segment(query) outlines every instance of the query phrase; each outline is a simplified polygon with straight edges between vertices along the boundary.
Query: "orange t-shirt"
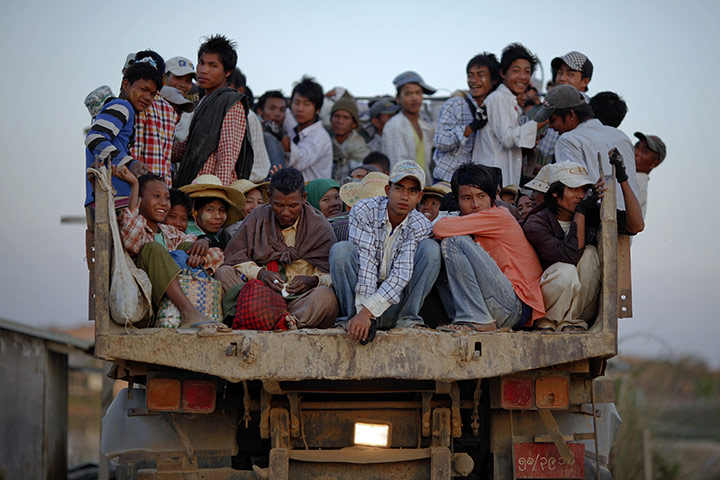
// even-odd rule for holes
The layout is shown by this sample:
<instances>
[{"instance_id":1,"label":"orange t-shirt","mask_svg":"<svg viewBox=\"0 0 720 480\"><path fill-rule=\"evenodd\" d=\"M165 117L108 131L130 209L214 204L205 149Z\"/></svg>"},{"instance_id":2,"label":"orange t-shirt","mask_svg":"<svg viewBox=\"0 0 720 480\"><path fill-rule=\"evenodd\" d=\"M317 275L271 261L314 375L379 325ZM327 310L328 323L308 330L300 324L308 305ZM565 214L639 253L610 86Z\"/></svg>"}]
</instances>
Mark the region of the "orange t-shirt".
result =
<instances>
[{"instance_id":1,"label":"orange t-shirt","mask_svg":"<svg viewBox=\"0 0 720 480\"><path fill-rule=\"evenodd\" d=\"M533 248L527 240L519 224L506 208L498 207L491 207L483 211L463 216L445 217L437 221L433 229L435 237L440 239L462 235L473 235L475 241L491 256L505 276L509 279L517 296L532 309L531 322L543 317L545 313L540 283L542 269L538 258Z\"/></svg>"}]
</instances>

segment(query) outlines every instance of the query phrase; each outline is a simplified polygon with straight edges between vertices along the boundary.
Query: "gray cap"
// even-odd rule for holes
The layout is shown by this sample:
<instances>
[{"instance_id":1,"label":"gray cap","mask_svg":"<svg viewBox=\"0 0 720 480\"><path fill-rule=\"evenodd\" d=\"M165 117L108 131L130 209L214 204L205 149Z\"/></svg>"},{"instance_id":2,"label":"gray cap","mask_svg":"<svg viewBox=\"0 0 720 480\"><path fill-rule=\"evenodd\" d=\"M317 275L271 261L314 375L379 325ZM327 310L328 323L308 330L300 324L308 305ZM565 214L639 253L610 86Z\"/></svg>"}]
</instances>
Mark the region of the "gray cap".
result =
<instances>
[{"instance_id":1,"label":"gray cap","mask_svg":"<svg viewBox=\"0 0 720 480\"><path fill-rule=\"evenodd\" d=\"M582 72L583 76L591 79L593 72L593 65L586 55L576 51L572 51L562 56L554 58L551 63L551 67L553 71L557 71L563 63L564 63L573 70Z\"/></svg>"},{"instance_id":2,"label":"gray cap","mask_svg":"<svg viewBox=\"0 0 720 480\"><path fill-rule=\"evenodd\" d=\"M659 155L659 159L658 163L662 162L666 156L666 145L658 136L654 135L649 135L639 132L635 132L634 136L641 140L645 140L650 150L658 154Z\"/></svg>"},{"instance_id":3,"label":"gray cap","mask_svg":"<svg viewBox=\"0 0 720 480\"><path fill-rule=\"evenodd\" d=\"M397 104L395 100L389 97L384 97L375 101L374 101L372 105L369 110L369 119L375 118L382 114L393 114L399 111L401 107Z\"/></svg>"},{"instance_id":4,"label":"gray cap","mask_svg":"<svg viewBox=\"0 0 720 480\"><path fill-rule=\"evenodd\" d=\"M195 107L193 103L182 95L181 91L174 87L168 86L164 86L160 91L160 95L168 102L173 105L177 107L184 112L189 113L193 111Z\"/></svg>"},{"instance_id":5,"label":"gray cap","mask_svg":"<svg viewBox=\"0 0 720 480\"><path fill-rule=\"evenodd\" d=\"M434 94L436 90L426 84L420 75L413 71L407 71L402 73L394 78L393 83L398 90L404 85L411 83L419 84L422 89L423 93L430 95Z\"/></svg>"},{"instance_id":6,"label":"gray cap","mask_svg":"<svg viewBox=\"0 0 720 480\"><path fill-rule=\"evenodd\" d=\"M580 106L586 103L584 98L580 92L573 86L565 84L556 86L548 92L543 101L542 106L533 119L539 123L549 119L555 110Z\"/></svg>"}]
</instances>

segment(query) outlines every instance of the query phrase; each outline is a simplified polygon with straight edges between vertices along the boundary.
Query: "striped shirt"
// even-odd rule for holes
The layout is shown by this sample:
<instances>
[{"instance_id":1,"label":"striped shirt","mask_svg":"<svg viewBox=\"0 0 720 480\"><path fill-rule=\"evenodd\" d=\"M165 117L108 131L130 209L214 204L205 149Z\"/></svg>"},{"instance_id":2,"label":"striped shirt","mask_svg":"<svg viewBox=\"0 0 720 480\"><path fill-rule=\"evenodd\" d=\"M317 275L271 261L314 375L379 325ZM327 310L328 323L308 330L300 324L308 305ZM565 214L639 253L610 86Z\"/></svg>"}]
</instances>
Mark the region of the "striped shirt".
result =
<instances>
[{"instance_id":1,"label":"striped shirt","mask_svg":"<svg viewBox=\"0 0 720 480\"><path fill-rule=\"evenodd\" d=\"M134 138L134 132L133 127L135 114L132 106L128 101L120 99L113 99L105 105L95 119L85 139L86 153L86 169L93 165L96 159L103 163L109 161L115 166L128 164L135 160L128 154ZM112 184L116 192L116 197L128 197L130 193L130 185L123 181L113 176ZM94 201L92 184L86 180L86 206Z\"/></svg>"},{"instance_id":2,"label":"striped shirt","mask_svg":"<svg viewBox=\"0 0 720 480\"><path fill-rule=\"evenodd\" d=\"M381 316L390 306L399 302L403 291L410 281L413 272L415 252L420 241L431 236L432 226L427 218L416 210L412 210L403 222L393 230L388 218L387 207L388 201L387 197L372 197L360 201L354 205L349 214L349 239L358 250L359 262L358 280L356 287L356 307L365 307L376 317ZM388 242L389 237L395 238Z\"/></svg>"},{"instance_id":3,"label":"striped shirt","mask_svg":"<svg viewBox=\"0 0 720 480\"><path fill-rule=\"evenodd\" d=\"M146 163L151 173L158 175L163 178L168 186L172 186L170 170L170 163L174 138L177 115L172 106L158 94L152 104L144 111L137 115L135 123L135 133L136 141L131 150L132 157Z\"/></svg>"}]
</instances>

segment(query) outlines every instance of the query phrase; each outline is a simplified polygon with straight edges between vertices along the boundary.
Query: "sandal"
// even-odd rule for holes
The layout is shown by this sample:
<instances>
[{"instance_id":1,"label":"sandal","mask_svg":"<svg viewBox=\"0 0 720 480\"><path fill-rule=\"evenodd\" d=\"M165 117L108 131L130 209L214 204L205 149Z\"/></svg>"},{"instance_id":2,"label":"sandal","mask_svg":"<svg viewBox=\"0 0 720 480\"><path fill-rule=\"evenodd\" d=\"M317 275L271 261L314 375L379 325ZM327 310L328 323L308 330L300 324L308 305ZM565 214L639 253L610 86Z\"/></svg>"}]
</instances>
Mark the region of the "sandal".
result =
<instances>
[{"instance_id":1,"label":"sandal","mask_svg":"<svg viewBox=\"0 0 720 480\"><path fill-rule=\"evenodd\" d=\"M486 324L466 322L462 322L452 323L444 327L438 327L437 330L445 332L459 332L482 333L496 332L498 329L497 325L494 321Z\"/></svg>"},{"instance_id":2,"label":"sandal","mask_svg":"<svg viewBox=\"0 0 720 480\"><path fill-rule=\"evenodd\" d=\"M584 332L587 330L584 328L579 326L571 325L567 325L563 327L562 326L561 332L566 333L575 333Z\"/></svg>"},{"instance_id":3,"label":"sandal","mask_svg":"<svg viewBox=\"0 0 720 480\"><path fill-rule=\"evenodd\" d=\"M197 336L210 336L216 333L231 333L232 329L223 323L215 321L210 320L206 321L198 322L190 326L190 328L197 328Z\"/></svg>"}]
</instances>

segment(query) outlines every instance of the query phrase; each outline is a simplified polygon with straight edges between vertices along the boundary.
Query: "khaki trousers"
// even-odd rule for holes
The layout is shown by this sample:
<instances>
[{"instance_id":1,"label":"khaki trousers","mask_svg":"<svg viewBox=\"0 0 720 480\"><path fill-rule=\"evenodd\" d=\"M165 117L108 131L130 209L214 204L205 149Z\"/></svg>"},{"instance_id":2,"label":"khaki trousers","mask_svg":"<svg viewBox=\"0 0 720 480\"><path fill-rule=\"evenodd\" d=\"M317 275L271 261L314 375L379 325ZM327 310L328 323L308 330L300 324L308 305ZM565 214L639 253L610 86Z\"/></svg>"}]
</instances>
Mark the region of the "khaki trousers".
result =
<instances>
[{"instance_id":1,"label":"khaki trousers","mask_svg":"<svg viewBox=\"0 0 720 480\"><path fill-rule=\"evenodd\" d=\"M540 284L543 296L546 313L544 318L537 322L537 328L552 328L560 332L564 326L574 326L586 329L597 313L597 306L600 287L600 272L599 259L596 247L589 245L585 249L577 265L559 262L552 265L543 272Z\"/></svg>"}]
</instances>

